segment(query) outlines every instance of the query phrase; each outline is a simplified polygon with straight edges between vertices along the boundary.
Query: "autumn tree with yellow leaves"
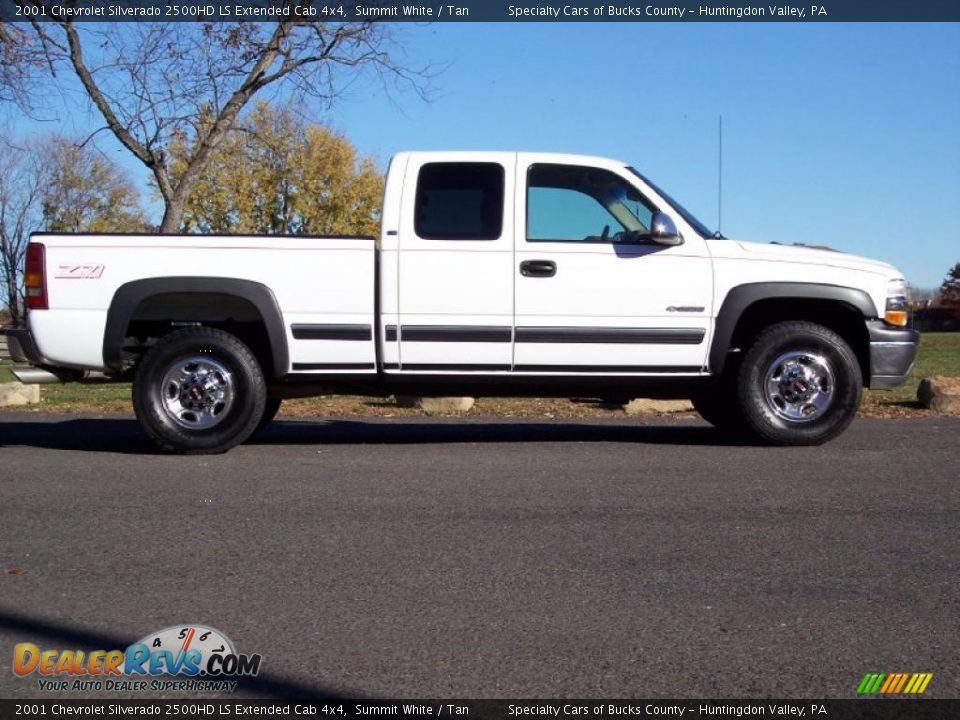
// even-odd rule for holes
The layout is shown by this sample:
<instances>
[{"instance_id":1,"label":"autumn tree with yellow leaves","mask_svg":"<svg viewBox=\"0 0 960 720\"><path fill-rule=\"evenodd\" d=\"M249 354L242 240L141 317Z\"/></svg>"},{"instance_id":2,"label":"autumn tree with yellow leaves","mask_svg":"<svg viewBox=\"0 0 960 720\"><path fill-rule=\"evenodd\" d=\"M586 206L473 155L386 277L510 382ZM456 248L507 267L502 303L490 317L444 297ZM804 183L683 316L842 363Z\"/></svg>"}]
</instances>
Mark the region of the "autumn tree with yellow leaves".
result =
<instances>
[{"instance_id":1,"label":"autumn tree with yellow leaves","mask_svg":"<svg viewBox=\"0 0 960 720\"><path fill-rule=\"evenodd\" d=\"M47 141L39 150L39 158L45 174L40 195L42 214L42 227L48 232L142 232L152 229L140 204L138 194L127 177L116 165L87 145L81 145L60 137L54 137Z\"/></svg>"},{"instance_id":2,"label":"autumn tree with yellow leaves","mask_svg":"<svg viewBox=\"0 0 960 720\"><path fill-rule=\"evenodd\" d=\"M286 235L377 235L384 178L369 157L360 158L345 136L299 119L289 109L260 104L227 135L212 156L205 172L200 175L184 209L182 228L184 232ZM171 170L174 177L184 170L194 151L185 138L179 137L170 144Z\"/></svg>"}]
</instances>

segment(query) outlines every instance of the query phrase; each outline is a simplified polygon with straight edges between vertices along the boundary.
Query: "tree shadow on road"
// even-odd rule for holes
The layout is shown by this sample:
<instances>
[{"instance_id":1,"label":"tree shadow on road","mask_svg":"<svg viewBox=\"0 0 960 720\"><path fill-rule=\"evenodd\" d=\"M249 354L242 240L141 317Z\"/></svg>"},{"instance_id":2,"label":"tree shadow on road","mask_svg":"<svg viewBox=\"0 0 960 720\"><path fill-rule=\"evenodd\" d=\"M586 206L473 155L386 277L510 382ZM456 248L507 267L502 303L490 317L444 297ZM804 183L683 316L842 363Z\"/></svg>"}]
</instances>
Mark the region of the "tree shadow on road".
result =
<instances>
[{"instance_id":1,"label":"tree shadow on road","mask_svg":"<svg viewBox=\"0 0 960 720\"><path fill-rule=\"evenodd\" d=\"M469 419L447 420L430 418L376 419L325 419L277 420L246 442L251 446L333 444L534 443L541 442L612 442L688 446L735 446L745 444L699 421L656 421L652 424L617 421L552 421ZM155 454L159 452L132 418L71 418L58 421L9 421L0 423L0 447L22 446L77 451L134 454Z\"/></svg>"}]
</instances>

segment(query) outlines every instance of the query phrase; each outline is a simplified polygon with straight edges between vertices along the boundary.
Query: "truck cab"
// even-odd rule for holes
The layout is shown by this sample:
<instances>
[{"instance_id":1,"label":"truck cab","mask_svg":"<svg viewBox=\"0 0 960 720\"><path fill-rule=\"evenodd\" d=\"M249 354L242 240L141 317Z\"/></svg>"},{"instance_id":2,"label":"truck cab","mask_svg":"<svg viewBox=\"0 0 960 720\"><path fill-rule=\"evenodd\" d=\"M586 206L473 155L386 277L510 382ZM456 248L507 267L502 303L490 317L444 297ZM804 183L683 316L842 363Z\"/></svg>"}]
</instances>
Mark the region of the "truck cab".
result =
<instances>
[{"instance_id":1,"label":"truck cab","mask_svg":"<svg viewBox=\"0 0 960 720\"><path fill-rule=\"evenodd\" d=\"M419 153L397 155L390 168L380 245L384 371L408 373L456 372L525 375L570 374L698 376L705 373L713 302L712 268L706 240L624 164L592 158L528 153ZM657 237L654 215L671 226Z\"/></svg>"}]
</instances>

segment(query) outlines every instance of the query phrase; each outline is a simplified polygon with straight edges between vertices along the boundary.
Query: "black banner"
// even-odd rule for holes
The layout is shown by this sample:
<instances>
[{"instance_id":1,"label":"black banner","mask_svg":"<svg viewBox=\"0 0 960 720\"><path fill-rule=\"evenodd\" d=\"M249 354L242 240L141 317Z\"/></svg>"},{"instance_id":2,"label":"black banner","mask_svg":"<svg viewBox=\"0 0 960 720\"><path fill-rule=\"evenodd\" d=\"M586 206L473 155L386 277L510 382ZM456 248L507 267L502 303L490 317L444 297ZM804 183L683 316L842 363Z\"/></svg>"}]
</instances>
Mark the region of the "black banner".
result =
<instances>
[{"instance_id":1,"label":"black banner","mask_svg":"<svg viewBox=\"0 0 960 720\"><path fill-rule=\"evenodd\" d=\"M870 21L891 22L960 22L960 4L954 0L919 0L915 2L900 0L828 0L762 3L733 0L646 1L614 0L457 0L441 3L424 0L349 0L157 0L0 0L0 21L57 21L68 19L83 22L154 22L267 21L285 19L320 21L449 22L838 22Z\"/></svg>"},{"instance_id":2,"label":"black banner","mask_svg":"<svg viewBox=\"0 0 960 720\"><path fill-rule=\"evenodd\" d=\"M221 700L60 700L39 699L19 701L0 700L0 719L58 717L143 717L226 718L255 717L367 718L400 717L418 720L455 719L488 720L621 720L640 717L660 720L734 718L862 720L945 720L960 717L960 700L887 700L871 699L849 700L595 700L323 700L315 701Z\"/></svg>"}]
</instances>

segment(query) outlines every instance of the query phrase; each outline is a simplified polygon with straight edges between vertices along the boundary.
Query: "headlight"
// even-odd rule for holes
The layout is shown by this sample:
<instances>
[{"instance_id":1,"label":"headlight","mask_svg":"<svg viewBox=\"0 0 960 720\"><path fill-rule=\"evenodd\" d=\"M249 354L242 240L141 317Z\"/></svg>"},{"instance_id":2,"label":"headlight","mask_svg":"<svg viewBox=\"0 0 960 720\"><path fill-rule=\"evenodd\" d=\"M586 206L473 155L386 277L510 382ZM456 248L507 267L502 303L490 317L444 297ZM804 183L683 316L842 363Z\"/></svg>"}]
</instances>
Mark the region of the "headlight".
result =
<instances>
[{"instance_id":1,"label":"headlight","mask_svg":"<svg viewBox=\"0 0 960 720\"><path fill-rule=\"evenodd\" d=\"M884 320L889 324L900 327L905 327L909 324L910 306L910 288L904 279L897 279L889 281L888 285Z\"/></svg>"}]
</instances>

